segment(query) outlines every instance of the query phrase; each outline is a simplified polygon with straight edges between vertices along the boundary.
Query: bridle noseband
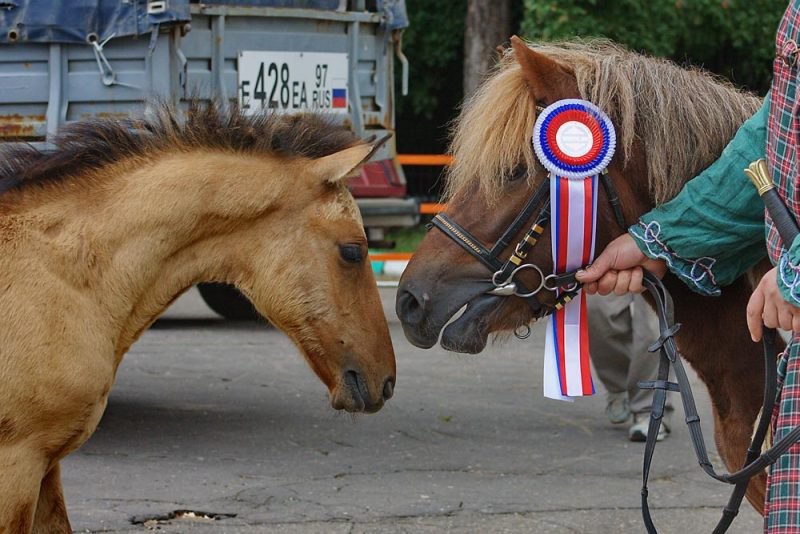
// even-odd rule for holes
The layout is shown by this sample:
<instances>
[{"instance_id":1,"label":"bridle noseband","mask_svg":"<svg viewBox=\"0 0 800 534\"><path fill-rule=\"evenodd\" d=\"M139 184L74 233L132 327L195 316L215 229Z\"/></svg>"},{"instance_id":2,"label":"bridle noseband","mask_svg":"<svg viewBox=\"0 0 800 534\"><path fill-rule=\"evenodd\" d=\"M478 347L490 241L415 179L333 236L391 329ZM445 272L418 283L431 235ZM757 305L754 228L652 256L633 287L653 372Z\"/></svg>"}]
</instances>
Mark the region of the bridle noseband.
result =
<instances>
[{"instance_id":1,"label":"bridle noseband","mask_svg":"<svg viewBox=\"0 0 800 534\"><path fill-rule=\"evenodd\" d=\"M530 252L537 243L550 221L550 210L549 179L545 179L536 189L519 213L491 248L486 247L479 239L444 213L437 214L430 223L477 259L492 272L491 282L494 287L487 294L509 297L514 296L524 299L529 303L535 318L540 319L561 308L576 296L581 286L575 279L576 270L557 274L553 272L546 275L538 265L526 262ZM618 224L623 231L627 228L619 203L619 197L607 172L601 173L601 181ZM524 236L517 242L510 257L504 261L499 256L508 248L514 238L535 214L537 207L540 207L538 214ZM526 270L534 270L539 276L539 285L529 289L516 275ZM549 310L545 310L537 295L543 290L559 292L555 302Z\"/></svg>"}]
</instances>

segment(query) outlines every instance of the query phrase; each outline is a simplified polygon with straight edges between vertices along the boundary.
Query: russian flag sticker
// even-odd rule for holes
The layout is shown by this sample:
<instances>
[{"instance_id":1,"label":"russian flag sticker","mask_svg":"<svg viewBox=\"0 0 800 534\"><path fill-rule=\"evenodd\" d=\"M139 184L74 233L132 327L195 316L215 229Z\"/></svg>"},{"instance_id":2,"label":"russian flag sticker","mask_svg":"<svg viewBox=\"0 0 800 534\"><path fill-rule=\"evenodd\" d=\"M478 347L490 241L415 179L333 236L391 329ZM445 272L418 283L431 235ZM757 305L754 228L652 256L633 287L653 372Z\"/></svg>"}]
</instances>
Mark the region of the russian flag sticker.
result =
<instances>
[{"instance_id":1,"label":"russian flag sticker","mask_svg":"<svg viewBox=\"0 0 800 534\"><path fill-rule=\"evenodd\" d=\"M337 89L335 87L332 91L332 108L347 108L347 92L346 88L341 88Z\"/></svg>"}]
</instances>

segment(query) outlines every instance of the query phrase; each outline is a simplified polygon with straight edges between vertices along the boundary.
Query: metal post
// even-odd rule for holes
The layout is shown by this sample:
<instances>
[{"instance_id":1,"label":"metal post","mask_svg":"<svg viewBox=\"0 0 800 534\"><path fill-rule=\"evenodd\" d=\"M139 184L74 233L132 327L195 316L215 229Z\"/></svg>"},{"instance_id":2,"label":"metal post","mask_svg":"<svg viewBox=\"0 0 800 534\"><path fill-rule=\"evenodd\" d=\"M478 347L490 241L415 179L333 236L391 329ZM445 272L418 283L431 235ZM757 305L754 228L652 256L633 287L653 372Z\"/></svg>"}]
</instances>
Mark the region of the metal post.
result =
<instances>
[{"instance_id":1,"label":"metal post","mask_svg":"<svg viewBox=\"0 0 800 534\"><path fill-rule=\"evenodd\" d=\"M350 65L349 80L349 99L352 112L353 128L355 133L359 136L364 137L363 117L361 107L361 98L358 80L359 52L359 38L360 26L358 21L352 21L349 24L348 40L349 38L349 61Z\"/></svg>"},{"instance_id":2,"label":"metal post","mask_svg":"<svg viewBox=\"0 0 800 534\"><path fill-rule=\"evenodd\" d=\"M65 52L60 44L49 44L49 51L48 69L49 81L49 89L48 104L46 112L46 138L49 143L60 127L66 120L68 101L66 78L66 62L64 56Z\"/></svg>"},{"instance_id":3,"label":"metal post","mask_svg":"<svg viewBox=\"0 0 800 534\"><path fill-rule=\"evenodd\" d=\"M224 59L223 46L225 34L225 15L211 15L212 48L211 53L212 87L212 98L217 98L226 106L228 102L228 97L225 84L224 73Z\"/></svg>"}]
</instances>

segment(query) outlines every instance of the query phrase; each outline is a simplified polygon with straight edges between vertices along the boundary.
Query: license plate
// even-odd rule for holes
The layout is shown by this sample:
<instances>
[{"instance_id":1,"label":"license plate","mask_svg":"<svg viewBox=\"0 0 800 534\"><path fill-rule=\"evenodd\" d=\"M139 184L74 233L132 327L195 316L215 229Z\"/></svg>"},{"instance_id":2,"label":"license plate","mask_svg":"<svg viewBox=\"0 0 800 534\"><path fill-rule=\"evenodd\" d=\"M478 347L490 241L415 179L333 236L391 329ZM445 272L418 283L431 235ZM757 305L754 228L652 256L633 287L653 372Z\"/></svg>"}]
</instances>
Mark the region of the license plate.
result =
<instances>
[{"instance_id":1,"label":"license plate","mask_svg":"<svg viewBox=\"0 0 800 534\"><path fill-rule=\"evenodd\" d=\"M348 53L290 52L258 51L241 51L238 58L239 106L244 113L251 114L267 109L282 111L298 111L321 110L334 113L348 113Z\"/></svg>"}]
</instances>

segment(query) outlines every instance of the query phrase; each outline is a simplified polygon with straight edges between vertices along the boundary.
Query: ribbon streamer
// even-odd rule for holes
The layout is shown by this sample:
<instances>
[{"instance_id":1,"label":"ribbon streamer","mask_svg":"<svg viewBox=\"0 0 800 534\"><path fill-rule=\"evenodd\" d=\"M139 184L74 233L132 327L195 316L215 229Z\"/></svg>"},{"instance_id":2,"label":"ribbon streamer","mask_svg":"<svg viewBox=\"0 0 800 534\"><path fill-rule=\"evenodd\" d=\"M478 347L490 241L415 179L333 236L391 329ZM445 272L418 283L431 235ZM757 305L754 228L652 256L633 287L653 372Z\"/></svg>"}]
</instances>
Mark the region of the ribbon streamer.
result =
<instances>
[{"instance_id":1,"label":"ribbon streamer","mask_svg":"<svg viewBox=\"0 0 800 534\"><path fill-rule=\"evenodd\" d=\"M534 151L541 162L550 172L551 188L551 236L554 273L559 274L590 264L594 257L598 174L604 170L613 156L616 140L614 128L609 118L593 104L580 100L569 99L556 102L544 110L537 119L533 134ZM590 369L588 326L585 294L580 295L550 316L546 336L544 366L544 393L546 397L562 400L577 396L591 395L595 392Z\"/></svg>"}]
</instances>

